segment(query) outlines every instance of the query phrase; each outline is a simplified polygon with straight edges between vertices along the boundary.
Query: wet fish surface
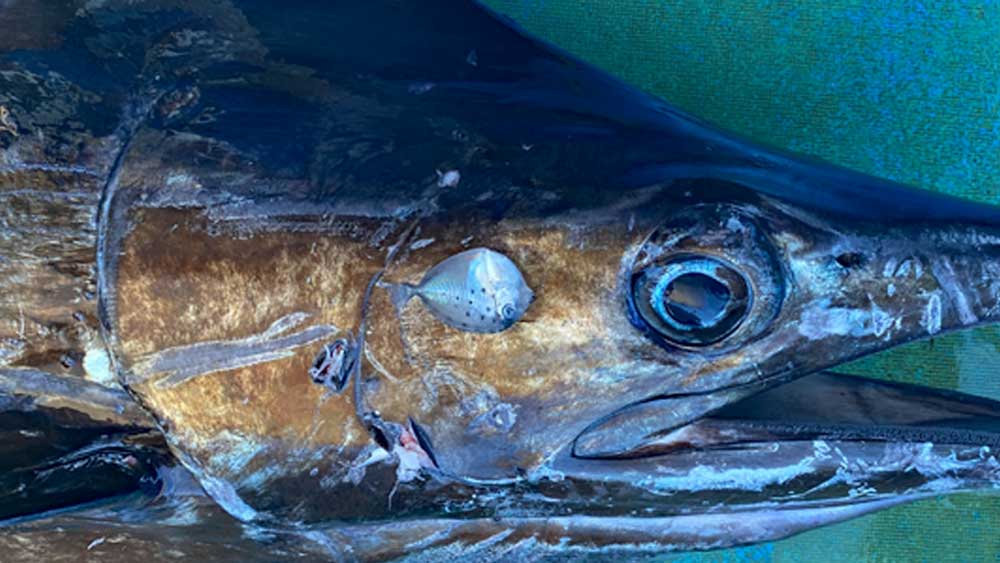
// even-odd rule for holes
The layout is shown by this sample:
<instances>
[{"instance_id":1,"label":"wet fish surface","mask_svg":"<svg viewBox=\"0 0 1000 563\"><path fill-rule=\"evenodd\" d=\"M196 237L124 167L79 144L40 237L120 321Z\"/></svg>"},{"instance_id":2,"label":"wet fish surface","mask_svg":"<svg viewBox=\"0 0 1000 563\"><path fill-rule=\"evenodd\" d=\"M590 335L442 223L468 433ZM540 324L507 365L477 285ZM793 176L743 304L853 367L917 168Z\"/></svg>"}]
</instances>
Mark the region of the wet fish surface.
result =
<instances>
[{"instance_id":1,"label":"wet fish surface","mask_svg":"<svg viewBox=\"0 0 1000 563\"><path fill-rule=\"evenodd\" d=\"M109 553L120 537L145 557L214 553L253 560L513 559L646 558L668 550L708 549L767 541L937 494L1000 489L1000 403L964 394L841 375L832 370L852 359L915 340L1000 320L1000 210L920 190L754 144L698 120L538 40L474 1L335 0L288 5L264 0L112 0L63 4L26 0L0 7L0 24L25 25L25 34L0 34L0 195L3 199L0 286L11 298L0 301L0 428L13 450L0 478L0 509L14 519L0 534L4 546L66 528L69 540L34 543L35 555ZM181 466L205 495L170 484Z\"/></svg>"}]
</instances>

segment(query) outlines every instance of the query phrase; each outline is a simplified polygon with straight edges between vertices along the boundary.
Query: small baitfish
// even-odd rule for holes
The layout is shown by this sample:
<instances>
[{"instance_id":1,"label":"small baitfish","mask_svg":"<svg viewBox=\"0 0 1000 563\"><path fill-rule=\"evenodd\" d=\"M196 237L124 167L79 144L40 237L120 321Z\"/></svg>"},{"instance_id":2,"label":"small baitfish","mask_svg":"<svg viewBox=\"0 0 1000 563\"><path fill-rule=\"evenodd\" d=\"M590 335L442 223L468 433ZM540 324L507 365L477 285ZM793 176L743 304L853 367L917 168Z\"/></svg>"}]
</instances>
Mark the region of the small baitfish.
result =
<instances>
[{"instance_id":1,"label":"small baitfish","mask_svg":"<svg viewBox=\"0 0 1000 563\"><path fill-rule=\"evenodd\" d=\"M535 297L517 266L505 255L486 248L475 248L451 256L430 269L419 284L388 284L394 305L400 310L413 296L419 296L435 317L449 326L464 331L482 333L495 333L505 330L521 319Z\"/></svg>"}]
</instances>

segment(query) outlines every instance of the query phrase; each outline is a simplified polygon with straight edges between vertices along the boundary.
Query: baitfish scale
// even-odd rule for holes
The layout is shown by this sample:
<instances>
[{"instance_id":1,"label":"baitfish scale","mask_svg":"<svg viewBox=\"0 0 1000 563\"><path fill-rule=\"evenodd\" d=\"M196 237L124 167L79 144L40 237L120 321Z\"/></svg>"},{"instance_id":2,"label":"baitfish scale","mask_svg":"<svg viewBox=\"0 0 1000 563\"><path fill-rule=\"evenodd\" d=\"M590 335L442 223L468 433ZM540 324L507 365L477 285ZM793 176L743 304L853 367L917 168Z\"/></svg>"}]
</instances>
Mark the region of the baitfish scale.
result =
<instances>
[{"instance_id":1,"label":"baitfish scale","mask_svg":"<svg viewBox=\"0 0 1000 563\"><path fill-rule=\"evenodd\" d=\"M671 549L704 549L768 540L942 492L995 489L997 483L998 405L986 399L829 373L852 358L939 333L995 321L1000 301L1000 215L995 208L917 190L752 144L709 126L527 35L476 3L457 0L332 2L286 7L267 2L110 2L60 10L29 0L14 13L0 6L0 22L36 17L54 27L1 42L4 170L0 187L12 210L41 205L40 218L59 231L58 268L47 269L31 223L16 223L22 247L13 256L26 312L3 308L21 334L0 349L11 374L40 383L3 388L10 397L63 401L57 377L84 378L94 397L128 406L123 412L72 403L122 442L73 445L123 478L74 498L129 492L154 463L183 465L205 490L187 514L165 500L145 513L150 526L189 517L195 530L227 513L263 534L323 547L308 557L370 560L441 554L485 558L641 556ZM498 324L468 326L425 289L443 279L464 290L476 256L502 262L514 312ZM80 323L64 337L29 339L19 326L45 316ZM400 309L402 287L422 301ZM83 361L62 362L66 340ZM112 509L97 520L135 522ZM495 297L501 287L480 283L480 294Z\"/></svg>"}]
</instances>

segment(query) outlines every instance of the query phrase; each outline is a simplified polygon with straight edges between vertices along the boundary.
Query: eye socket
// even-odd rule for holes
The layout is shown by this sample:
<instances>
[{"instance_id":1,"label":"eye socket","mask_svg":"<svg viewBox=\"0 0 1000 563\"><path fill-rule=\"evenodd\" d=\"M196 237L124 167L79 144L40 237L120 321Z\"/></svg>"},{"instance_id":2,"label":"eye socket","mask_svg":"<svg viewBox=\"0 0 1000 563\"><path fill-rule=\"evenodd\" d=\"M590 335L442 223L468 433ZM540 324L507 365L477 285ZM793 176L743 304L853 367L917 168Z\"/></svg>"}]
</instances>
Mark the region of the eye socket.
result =
<instances>
[{"instance_id":1,"label":"eye socket","mask_svg":"<svg viewBox=\"0 0 1000 563\"><path fill-rule=\"evenodd\" d=\"M745 278L731 266L718 259L705 256L678 256L666 263L647 266L632 276L632 291L636 310L646 325L671 343L682 346L706 346L718 342L733 332L747 316L752 304L752 292Z\"/></svg>"}]
</instances>

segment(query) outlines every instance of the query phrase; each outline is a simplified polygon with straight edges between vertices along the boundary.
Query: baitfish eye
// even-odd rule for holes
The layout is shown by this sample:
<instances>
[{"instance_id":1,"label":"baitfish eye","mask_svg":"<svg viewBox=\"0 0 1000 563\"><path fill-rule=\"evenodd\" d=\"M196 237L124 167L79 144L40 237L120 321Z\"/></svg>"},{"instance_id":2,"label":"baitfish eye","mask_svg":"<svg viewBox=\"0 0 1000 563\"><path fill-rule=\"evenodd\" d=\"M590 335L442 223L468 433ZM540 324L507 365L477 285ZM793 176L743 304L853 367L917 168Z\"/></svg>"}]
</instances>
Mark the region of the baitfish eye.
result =
<instances>
[{"instance_id":1,"label":"baitfish eye","mask_svg":"<svg viewBox=\"0 0 1000 563\"><path fill-rule=\"evenodd\" d=\"M747 316L752 304L752 292L746 279L730 265L717 258L694 255L679 255L665 263L648 266L632 275L632 292L636 311L647 326L671 343L682 346L706 346L718 342L733 332Z\"/></svg>"},{"instance_id":2,"label":"baitfish eye","mask_svg":"<svg viewBox=\"0 0 1000 563\"><path fill-rule=\"evenodd\" d=\"M513 304L505 304L501 309L501 314L503 318L509 320L513 320L517 315L517 310Z\"/></svg>"}]
</instances>

